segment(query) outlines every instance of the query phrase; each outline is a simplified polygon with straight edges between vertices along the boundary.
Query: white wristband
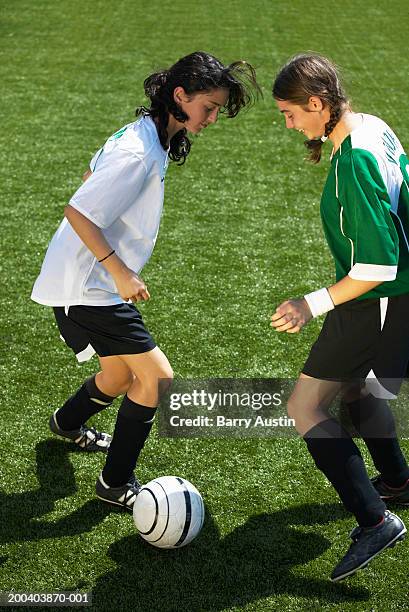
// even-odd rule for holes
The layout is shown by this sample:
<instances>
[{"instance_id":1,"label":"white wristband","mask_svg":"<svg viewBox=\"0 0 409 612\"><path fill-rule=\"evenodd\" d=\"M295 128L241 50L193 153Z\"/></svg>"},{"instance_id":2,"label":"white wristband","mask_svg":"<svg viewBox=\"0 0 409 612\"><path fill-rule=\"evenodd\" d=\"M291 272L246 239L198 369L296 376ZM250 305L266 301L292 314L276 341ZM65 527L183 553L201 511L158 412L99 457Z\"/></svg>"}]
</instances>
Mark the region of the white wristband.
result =
<instances>
[{"instance_id":1,"label":"white wristband","mask_svg":"<svg viewBox=\"0 0 409 612\"><path fill-rule=\"evenodd\" d=\"M306 295L304 297L309 307L314 318L331 310L334 309L334 304L327 288L322 288Z\"/></svg>"}]
</instances>

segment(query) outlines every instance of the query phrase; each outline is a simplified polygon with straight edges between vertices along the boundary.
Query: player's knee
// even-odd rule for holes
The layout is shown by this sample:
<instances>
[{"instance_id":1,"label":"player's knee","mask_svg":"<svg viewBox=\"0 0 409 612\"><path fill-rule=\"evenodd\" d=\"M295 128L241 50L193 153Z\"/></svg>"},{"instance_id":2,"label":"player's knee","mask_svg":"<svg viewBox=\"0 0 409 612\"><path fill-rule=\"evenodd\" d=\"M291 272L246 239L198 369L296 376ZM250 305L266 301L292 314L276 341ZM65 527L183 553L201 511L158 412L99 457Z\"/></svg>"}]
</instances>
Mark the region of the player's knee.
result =
<instances>
[{"instance_id":1,"label":"player's knee","mask_svg":"<svg viewBox=\"0 0 409 612\"><path fill-rule=\"evenodd\" d=\"M159 394L163 394L169 388L173 380L173 370L169 364L160 364L155 368L148 371L138 373L137 379L136 383L146 390L159 390Z\"/></svg>"},{"instance_id":2,"label":"player's knee","mask_svg":"<svg viewBox=\"0 0 409 612\"><path fill-rule=\"evenodd\" d=\"M134 381L134 376L131 371L124 373L119 376L115 376L105 371L100 371L97 382L102 386L106 393L114 397L126 394L129 389Z\"/></svg>"},{"instance_id":3,"label":"player's knee","mask_svg":"<svg viewBox=\"0 0 409 612\"><path fill-rule=\"evenodd\" d=\"M151 381L151 384L155 385L158 390L159 396L162 396L170 387L173 381L173 371L170 364L163 364L155 373Z\"/></svg>"},{"instance_id":4,"label":"player's knee","mask_svg":"<svg viewBox=\"0 0 409 612\"><path fill-rule=\"evenodd\" d=\"M287 411L288 417L297 421L297 420L299 416L299 404L297 400L292 396L288 399L287 406Z\"/></svg>"},{"instance_id":5,"label":"player's knee","mask_svg":"<svg viewBox=\"0 0 409 612\"><path fill-rule=\"evenodd\" d=\"M126 394L129 389L132 385L135 379L135 378L132 372L130 372L122 378L121 381L118 381L118 385L120 389L120 393L118 393L122 395Z\"/></svg>"}]
</instances>

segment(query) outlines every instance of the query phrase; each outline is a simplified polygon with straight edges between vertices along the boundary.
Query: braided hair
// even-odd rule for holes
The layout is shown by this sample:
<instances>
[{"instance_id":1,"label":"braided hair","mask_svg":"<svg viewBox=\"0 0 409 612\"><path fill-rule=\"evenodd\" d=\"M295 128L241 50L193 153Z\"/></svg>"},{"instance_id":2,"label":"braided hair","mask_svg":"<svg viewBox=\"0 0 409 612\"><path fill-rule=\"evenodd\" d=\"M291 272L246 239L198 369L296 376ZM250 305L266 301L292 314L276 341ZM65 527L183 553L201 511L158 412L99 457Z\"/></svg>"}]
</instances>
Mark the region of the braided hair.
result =
<instances>
[{"instance_id":1,"label":"braided hair","mask_svg":"<svg viewBox=\"0 0 409 612\"><path fill-rule=\"evenodd\" d=\"M312 53L298 55L290 59L280 71L275 80L273 87L273 97L278 100L285 100L303 107L307 105L310 97L315 96L319 97L325 106L329 107L330 115L329 121L325 125L325 130L321 138L306 140L304 143L309 152L309 160L316 164L320 161L323 142L327 139L339 121L345 109L349 107L349 102L341 83L335 65L325 57Z\"/></svg>"},{"instance_id":2,"label":"braided hair","mask_svg":"<svg viewBox=\"0 0 409 612\"><path fill-rule=\"evenodd\" d=\"M167 129L170 113L177 121L184 123L189 117L175 101L173 94L176 87L181 86L188 95L212 90L218 88L226 88L229 92L228 97L224 110L229 118L235 117L243 107L251 104L261 91L257 83L255 71L251 65L244 61L237 61L225 67L216 57L204 52L197 51L182 58L168 69L162 70L150 75L144 82L145 95L150 99L150 107L141 106L136 109L136 117L141 114L151 116L155 121L157 128L159 139L164 149L168 150L168 134ZM190 150L191 144L184 127L172 137L169 143L169 159L183 165Z\"/></svg>"}]
</instances>

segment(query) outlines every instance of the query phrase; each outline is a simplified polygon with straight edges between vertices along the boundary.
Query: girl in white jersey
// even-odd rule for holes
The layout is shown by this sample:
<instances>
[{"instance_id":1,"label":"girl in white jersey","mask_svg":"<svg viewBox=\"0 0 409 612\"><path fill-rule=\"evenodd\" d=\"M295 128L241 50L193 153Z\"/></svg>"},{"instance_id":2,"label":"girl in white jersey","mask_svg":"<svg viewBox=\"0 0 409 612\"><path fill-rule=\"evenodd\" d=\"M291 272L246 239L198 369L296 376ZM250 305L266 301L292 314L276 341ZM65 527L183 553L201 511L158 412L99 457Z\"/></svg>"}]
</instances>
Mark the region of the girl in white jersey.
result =
<instances>
[{"instance_id":1,"label":"girl in white jersey","mask_svg":"<svg viewBox=\"0 0 409 612\"><path fill-rule=\"evenodd\" d=\"M323 142L329 138L333 146L330 169L321 200L321 214L325 235L335 262L336 284L308 293L304 298L287 300L278 307L272 317L272 326L279 332L296 333L313 317L327 313L323 328L309 355L288 404L288 411L314 460L335 488L346 508L355 515L359 525L351 532L352 545L332 573L332 581L338 581L356 572L383 550L404 537L406 529L400 518L386 510L385 500L409 505L409 467L398 443L393 416L386 400L396 397L409 358L409 208L407 158L397 137L383 121L375 117L353 112L332 63L320 55L306 54L293 57L279 72L273 87L273 96L288 128L295 128L307 137L306 145L313 163L320 160ZM356 432L363 437L380 475L370 481L359 450L346 428L326 410L340 391Z\"/></svg>"},{"instance_id":2,"label":"girl in white jersey","mask_svg":"<svg viewBox=\"0 0 409 612\"><path fill-rule=\"evenodd\" d=\"M86 451L107 451L106 463L96 483L97 496L105 501L131 510L139 487L133 472L140 452L151 429L159 396L172 378L172 369L164 353L156 345L132 302L149 299L149 290L138 274L151 255L156 240L162 211L164 182L168 159L183 164L191 148L187 132L196 134L216 121L221 110L234 118L258 90L253 68L245 62L237 62L226 66L208 53L196 52L181 59L168 69L151 75L143 82L150 106L137 108L138 120L115 133L95 155L84 177L85 181L73 196L65 210L65 217L50 244L32 293L32 300L53 307L62 338L74 351L79 361L85 361L97 352L101 370L87 382L50 417L50 428L56 434L71 439ZM114 398L125 393L119 409L113 437L86 426L87 419L111 404Z\"/></svg>"}]
</instances>

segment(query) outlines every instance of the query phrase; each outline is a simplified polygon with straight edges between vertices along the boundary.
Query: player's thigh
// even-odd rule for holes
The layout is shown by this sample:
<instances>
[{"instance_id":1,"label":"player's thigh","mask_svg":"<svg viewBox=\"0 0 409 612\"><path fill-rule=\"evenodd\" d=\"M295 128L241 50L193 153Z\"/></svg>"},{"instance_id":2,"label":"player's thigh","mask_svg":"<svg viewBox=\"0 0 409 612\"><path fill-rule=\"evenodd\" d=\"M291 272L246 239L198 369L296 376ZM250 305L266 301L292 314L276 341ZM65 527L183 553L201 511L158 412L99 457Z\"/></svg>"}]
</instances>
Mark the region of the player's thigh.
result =
<instances>
[{"instance_id":1,"label":"player's thigh","mask_svg":"<svg viewBox=\"0 0 409 612\"><path fill-rule=\"evenodd\" d=\"M120 358L122 361L132 372L141 383L152 384L157 384L158 380L162 379L171 381L173 378L173 371L169 362L166 356L157 345L155 348L147 352L136 354L121 355Z\"/></svg>"},{"instance_id":2,"label":"player's thigh","mask_svg":"<svg viewBox=\"0 0 409 612\"><path fill-rule=\"evenodd\" d=\"M295 418L299 417L306 413L318 410L326 410L339 392L342 386L342 382L324 380L311 377L301 372L287 404L288 413L290 417Z\"/></svg>"},{"instance_id":3,"label":"player's thigh","mask_svg":"<svg viewBox=\"0 0 409 612\"><path fill-rule=\"evenodd\" d=\"M101 370L97 375L96 381L101 390L108 395L114 396L126 393L129 388L132 384L134 380L134 375L132 371L124 361L120 359L120 356L113 355L115 356L98 357L100 362Z\"/></svg>"},{"instance_id":4,"label":"player's thigh","mask_svg":"<svg viewBox=\"0 0 409 612\"><path fill-rule=\"evenodd\" d=\"M329 414L327 408L336 396L341 387L341 383L312 378L305 374L301 374L289 399L287 405L287 410L289 415L295 422L295 426L298 433L303 436L315 426L329 418Z\"/></svg>"}]
</instances>

